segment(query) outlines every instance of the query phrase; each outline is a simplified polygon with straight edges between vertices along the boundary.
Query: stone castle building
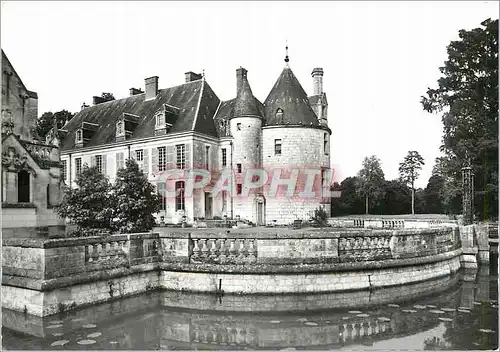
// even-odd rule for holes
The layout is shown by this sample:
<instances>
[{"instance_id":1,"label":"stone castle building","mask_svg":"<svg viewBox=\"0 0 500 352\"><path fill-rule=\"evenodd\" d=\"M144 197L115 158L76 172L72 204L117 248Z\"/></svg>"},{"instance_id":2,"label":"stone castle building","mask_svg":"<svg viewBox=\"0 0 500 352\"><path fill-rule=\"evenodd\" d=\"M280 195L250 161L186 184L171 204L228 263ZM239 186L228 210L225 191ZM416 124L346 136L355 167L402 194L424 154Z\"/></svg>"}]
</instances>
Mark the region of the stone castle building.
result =
<instances>
[{"instance_id":1,"label":"stone castle building","mask_svg":"<svg viewBox=\"0 0 500 352\"><path fill-rule=\"evenodd\" d=\"M4 236L18 228L22 228L26 231L40 227L60 225L65 223L53 211L52 206L58 204L60 200L60 166L58 141L49 138L47 144L36 139L36 124L38 112L38 97L36 93L27 89L2 49L2 86L1 105L2 127L2 229Z\"/></svg>"},{"instance_id":2,"label":"stone castle building","mask_svg":"<svg viewBox=\"0 0 500 352\"><path fill-rule=\"evenodd\" d=\"M229 217L245 219L258 224L287 224L297 219L307 219L322 205L329 214L329 199L322 190L314 197L284 196L280 186L276 195L270 196L270 181L259 187L246 187L249 181L259 185L259 176L251 175L251 180L245 180L250 169L281 170L281 178L290 177L294 171L315 168L318 172L314 185L326 184L325 171L330 168L329 143L331 132L328 126L327 112L328 104L322 86L323 70L317 67L312 71L314 94L308 96L290 68L287 55L285 67L263 103L253 95L245 68L236 69L236 98L226 101L220 100L203 75L187 72L183 84L159 90L158 77L145 78L144 91L132 87L128 98L105 102L95 96L93 106L84 106L63 128L62 132L65 136L61 144L62 178L70 187L75 187L75 179L85 164L96 167L108 176L112 182L127 158L133 158L162 195L165 189L173 193L164 197L162 209L157 216L168 223L178 223L185 216L189 222L197 218ZM204 188L188 193L186 180L164 179L165 172L171 170L189 170L202 168L210 172L211 180ZM227 170L231 176L227 180L229 187L219 193L213 191ZM303 174L299 173L298 184L303 186L307 182Z\"/></svg>"}]
</instances>

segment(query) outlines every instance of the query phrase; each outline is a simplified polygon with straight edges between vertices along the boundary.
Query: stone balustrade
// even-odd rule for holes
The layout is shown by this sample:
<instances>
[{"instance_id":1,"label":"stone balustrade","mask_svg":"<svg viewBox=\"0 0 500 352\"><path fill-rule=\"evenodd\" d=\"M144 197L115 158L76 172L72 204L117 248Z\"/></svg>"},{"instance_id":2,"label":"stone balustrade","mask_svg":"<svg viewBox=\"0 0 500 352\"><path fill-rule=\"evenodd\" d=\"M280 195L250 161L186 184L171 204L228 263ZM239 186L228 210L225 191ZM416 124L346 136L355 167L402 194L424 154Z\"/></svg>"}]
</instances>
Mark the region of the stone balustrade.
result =
<instances>
[{"instance_id":1,"label":"stone balustrade","mask_svg":"<svg viewBox=\"0 0 500 352\"><path fill-rule=\"evenodd\" d=\"M29 311L41 315L51 314L57 309L60 296L57 291L67 287L72 293L65 296L64 305L86 304L93 300L91 292L99 301L160 287L167 289L212 292L221 288L232 293L325 292L366 289L426 280L456 272L460 266L461 240L456 226L426 229L319 229L288 231L268 229L229 230L217 233L206 230L175 230L171 232L118 235L98 237L55 239L3 239L2 259L3 277L3 292L12 296L8 304L11 309L22 310L22 303L14 298L27 288L30 293L43 292L49 296L39 305L29 301Z\"/></svg>"},{"instance_id":2,"label":"stone balustrade","mask_svg":"<svg viewBox=\"0 0 500 352\"><path fill-rule=\"evenodd\" d=\"M436 219L420 219L416 218L410 219L400 219L396 218L392 219L390 218L365 217L361 218L332 218L328 219L328 224L333 227L342 228L373 228L396 229L413 229L426 228L447 227L457 225L459 224L456 220Z\"/></svg>"}]
</instances>

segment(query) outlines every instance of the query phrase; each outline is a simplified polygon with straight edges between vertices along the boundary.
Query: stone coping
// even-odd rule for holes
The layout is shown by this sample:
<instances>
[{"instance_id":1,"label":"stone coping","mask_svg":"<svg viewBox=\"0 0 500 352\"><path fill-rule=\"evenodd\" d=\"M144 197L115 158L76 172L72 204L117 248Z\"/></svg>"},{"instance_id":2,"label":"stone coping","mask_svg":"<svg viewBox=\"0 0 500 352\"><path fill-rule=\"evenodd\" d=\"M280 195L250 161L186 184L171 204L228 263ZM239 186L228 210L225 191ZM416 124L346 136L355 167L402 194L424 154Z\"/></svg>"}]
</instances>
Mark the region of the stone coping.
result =
<instances>
[{"instance_id":1,"label":"stone coping","mask_svg":"<svg viewBox=\"0 0 500 352\"><path fill-rule=\"evenodd\" d=\"M421 257L354 262L303 264L279 264L255 263L251 265L209 264L165 262L136 265L129 268L123 267L99 271L84 272L65 277L44 280L40 279L2 274L2 284L5 285L26 288L39 291L49 291L59 288L117 278L130 275L136 273L156 271L160 274L160 270L190 273L245 274L269 274L273 275L288 274L299 274L359 271L374 270L412 266L416 266L444 261L462 255L462 248L447 252Z\"/></svg>"},{"instance_id":2,"label":"stone coping","mask_svg":"<svg viewBox=\"0 0 500 352\"><path fill-rule=\"evenodd\" d=\"M221 229L217 231L213 229L176 229L172 231L160 233L154 232L148 233L124 234L105 236L98 236L71 238L52 239L34 238L8 238L2 239L2 246L9 246L31 248L46 248L69 247L111 242L141 239L150 239L171 238L186 239L190 238L197 239L213 238L220 239L240 238L261 239L310 239L308 238L325 239L365 237L400 236L435 234L450 231L450 227L441 227L439 228L415 229L369 229L365 228L353 229L338 229L330 228L303 230L285 230L287 229L261 231L264 229Z\"/></svg>"}]
</instances>

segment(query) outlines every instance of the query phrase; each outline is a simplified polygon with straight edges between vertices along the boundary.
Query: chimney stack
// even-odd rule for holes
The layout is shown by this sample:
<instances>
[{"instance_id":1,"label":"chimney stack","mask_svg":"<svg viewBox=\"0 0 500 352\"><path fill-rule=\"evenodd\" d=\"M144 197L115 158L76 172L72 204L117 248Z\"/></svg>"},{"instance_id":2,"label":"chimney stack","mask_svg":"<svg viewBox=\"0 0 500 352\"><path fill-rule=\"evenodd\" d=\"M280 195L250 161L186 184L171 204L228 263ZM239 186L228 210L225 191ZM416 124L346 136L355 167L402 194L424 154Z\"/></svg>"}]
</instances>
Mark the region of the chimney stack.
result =
<instances>
[{"instance_id":1,"label":"chimney stack","mask_svg":"<svg viewBox=\"0 0 500 352\"><path fill-rule=\"evenodd\" d=\"M130 91L130 96L132 96L144 93L142 90L135 88L130 88L129 93Z\"/></svg>"},{"instance_id":2,"label":"chimney stack","mask_svg":"<svg viewBox=\"0 0 500 352\"><path fill-rule=\"evenodd\" d=\"M158 76L154 76L145 79L145 94L146 92L145 100L148 100L153 99L157 96L158 92Z\"/></svg>"},{"instance_id":3,"label":"chimney stack","mask_svg":"<svg viewBox=\"0 0 500 352\"><path fill-rule=\"evenodd\" d=\"M104 98L97 96L93 96L93 105L97 105L102 103L106 101Z\"/></svg>"},{"instance_id":4,"label":"chimney stack","mask_svg":"<svg viewBox=\"0 0 500 352\"><path fill-rule=\"evenodd\" d=\"M86 108L90 106L88 105L84 102L81 107L81 111L82 110Z\"/></svg>"},{"instance_id":5,"label":"chimney stack","mask_svg":"<svg viewBox=\"0 0 500 352\"><path fill-rule=\"evenodd\" d=\"M321 68L314 68L312 72L314 90L314 94L312 95L321 95L323 92L323 83L322 79L323 75L323 69Z\"/></svg>"},{"instance_id":6,"label":"chimney stack","mask_svg":"<svg viewBox=\"0 0 500 352\"><path fill-rule=\"evenodd\" d=\"M236 94L238 95L241 89L243 84L243 80L246 79L248 71L244 68L240 67L240 68L236 70L237 85L237 89Z\"/></svg>"},{"instance_id":7,"label":"chimney stack","mask_svg":"<svg viewBox=\"0 0 500 352\"><path fill-rule=\"evenodd\" d=\"M202 75L201 74L197 74L191 71L185 73L185 83L188 83L196 80L200 80L202 77Z\"/></svg>"}]
</instances>

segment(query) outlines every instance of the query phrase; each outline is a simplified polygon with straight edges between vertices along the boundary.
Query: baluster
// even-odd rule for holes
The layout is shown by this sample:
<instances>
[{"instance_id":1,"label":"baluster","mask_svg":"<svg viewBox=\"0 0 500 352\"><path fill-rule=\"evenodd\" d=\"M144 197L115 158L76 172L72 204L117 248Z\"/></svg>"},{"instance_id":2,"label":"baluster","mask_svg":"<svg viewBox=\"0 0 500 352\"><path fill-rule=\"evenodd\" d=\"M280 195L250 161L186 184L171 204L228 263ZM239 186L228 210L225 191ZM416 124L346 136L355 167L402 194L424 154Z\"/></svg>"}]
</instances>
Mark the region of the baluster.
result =
<instances>
[{"instance_id":1,"label":"baluster","mask_svg":"<svg viewBox=\"0 0 500 352\"><path fill-rule=\"evenodd\" d=\"M88 245L87 247L88 259L87 261L90 263L93 262L93 247L92 245Z\"/></svg>"},{"instance_id":2,"label":"baluster","mask_svg":"<svg viewBox=\"0 0 500 352\"><path fill-rule=\"evenodd\" d=\"M235 239L230 239L229 242L230 240L229 256L230 258L234 258L236 254L235 243Z\"/></svg>"},{"instance_id":3,"label":"baluster","mask_svg":"<svg viewBox=\"0 0 500 352\"><path fill-rule=\"evenodd\" d=\"M346 245L346 241L345 238L341 238L339 241L339 250L345 250Z\"/></svg>"},{"instance_id":4,"label":"baluster","mask_svg":"<svg viewBox=\"0 0 500 352\"><path fill-rule=\"evenodd\" d=\"M352 338L353 328L352 324L347 324L347 336L350 341Z\"/></svg>"},{"instance_id":5,"label":"baluster","mask_svg":"<svg viewBox=\"0 0 500 352\"><path fill-rule=\"evenodd\" d=\"M225 245L226 239L220 239L219 256L219 262L221 263L225 263L227 260L227 251Z\"/></svg>"},{"instance_id":6,"label":"baluster","mask_svg":"<svg viewBox=\"0 0 500 352\"><path fill-rule=\"evenodd\" d=\"M198 331L197 327L193 327L193 336L194 334L193 338L193 342L199 342L199 329Z\"/></svg>"},{"instance_id":7,"label":"baluster","mask_svg":"<svg viewBox=\"0 0 500 352\"><path fill-rule=\"evenodd\" d=\"M98 260L99 258L99 245L97 244L93 244L92 257L94 262Z\"/></svg>"},{"instance_id":8,"label":"baluster","mask_svg":"<svg viewBox=\"0 0 500 352\"><path fill-rule=\"evenodd\" d=\"M250 239L249 242L248 254L251 261L253 262L256 258L256 251L254 247L254 241L256 240Z\"/></svg>"},{"instance_id":9,"label":"baluster","mask_svg":"<svg viewBox=\"0 0 500 352\"><path fill-rule=\"evenodd\" d=\"M200 255L200 249L198 245L199 240L197 239L192 239L193 243L192 256L193 259L198 259Z\"/></svg>"},{"instance_id":10,"label":"baluster","mask_svg":"<svg viewBox=\"0 0 500 352\"><path fill-rule=\"evenodd\" d=\"M109 261L111 258L111 246L109 242L104 244L103 245L103 254L105 257L105 259Z\"/></svg>"},{"instance_id":11,"label":"baluster","mask_svg":"<svg viewBox=\"0 0 500 352\"><path fill-rule=\"evenodd\" d=\"M218 255L217 254L217 246L216 239L213 239L212 241L212 245L210 249L210 258L213 260L217 259Z\"/></svg>"},{"instance_id":12,"label":"baluster","mask_svg":"<svg viewBox=\"0 0 500 352\"><path fill-rule=\"evenodd\" d=\"M368 322L364 322L363 325L363 332L364 336L369 336L369 324Z\"/></svg>"},{"instance_id":13,"label":"baluster","mask_svg":"<svg viewBox=\"0 0 500 352\"><path fill-rule=\"evenodd\" d=\"M369 243L368 245L369 238L365 237L363 238L362 239L362 249L368 249L369 247Z\"/></svg>"},{"instance_id":14,"label":"baluster","mask_svg":"<svg viewBox=\"0 0 500 352\"><path fill-rule=\"evenodd\" d=\"M351 238L347 238L346 241L345 246L345 250L348 251L352 249L352 242L351 244L352 239Z\"/></svg>"},{"instance_id":15,"label":"baluster","mask_svg":"<svg viewBox=\"0 0 500 352\"><path fill-rule=\"evenodd\" d=\"M245 244L245 240L243 239L239 239L239 258L242 259L245 257L245 250L246 252Z\"/></svg>"},{"instance_id":16,"label":"baluster","mask_svg":"<svg viewBox=\"0 0 500 352\"><path fill-rule=\"evenodd\" d=\"M344 324L340 324L339 328L339 332L340 338L339 336L340 341L344 340L345 325Z\"/></svg>"},{"instance_id":17,"label":"baluster","mask_svg":"<svg viewBox=\"0 0 500 352\"><path fill-rule=\"evenodd\" d=\"M202 244L201 254L203 258L207 258L209 249L208 248L208 239L200 239L200 241Z\"/></svg>"}]
</instances>

